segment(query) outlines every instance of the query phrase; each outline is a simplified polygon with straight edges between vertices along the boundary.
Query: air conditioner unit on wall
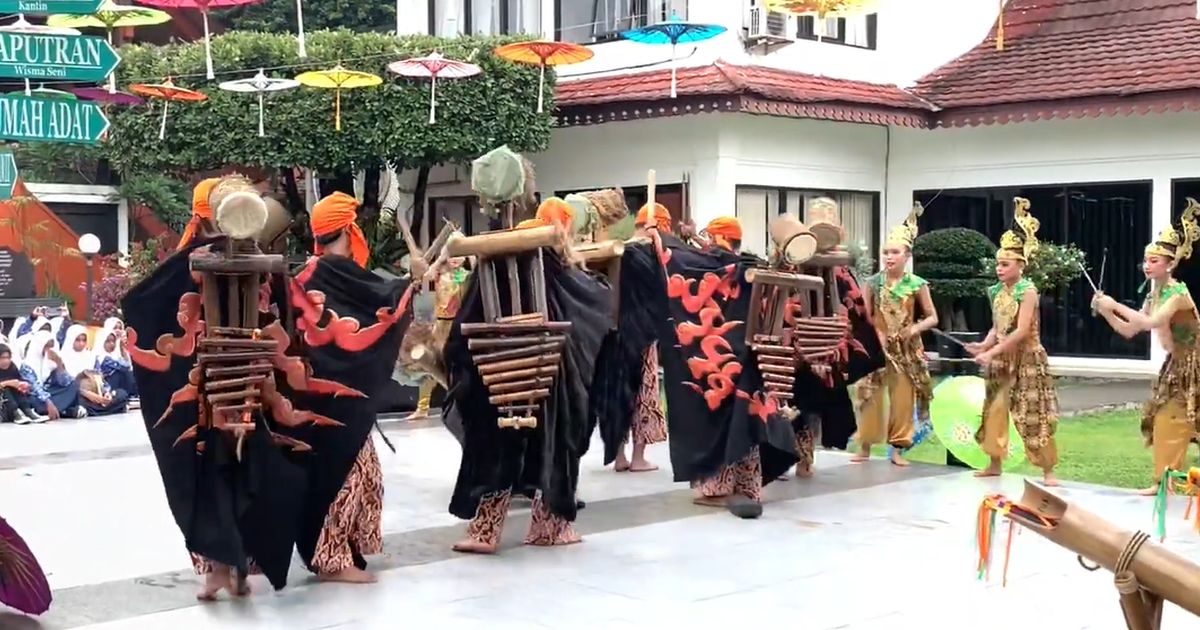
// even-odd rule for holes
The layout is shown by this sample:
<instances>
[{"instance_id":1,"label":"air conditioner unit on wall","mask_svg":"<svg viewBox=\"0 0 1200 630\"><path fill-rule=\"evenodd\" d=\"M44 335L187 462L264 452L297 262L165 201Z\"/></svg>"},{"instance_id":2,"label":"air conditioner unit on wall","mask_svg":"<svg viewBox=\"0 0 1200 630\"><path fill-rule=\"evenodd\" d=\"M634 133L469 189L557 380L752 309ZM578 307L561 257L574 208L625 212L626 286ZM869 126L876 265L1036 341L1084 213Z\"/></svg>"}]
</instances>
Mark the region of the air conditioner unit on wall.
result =
<instances>
[{"instance_id":1,"label":"air conditioner unit on wall","mask_svg":"<svg viewBox=\"0 0 1200 630\"><path fill-rule=\"evenodd\" d=\"M748 7L744 22L745 34L745 40L748 45L762 45L769 46L789 43L795 41L796 26L792 15L771 12L754 0L748 0Z\"/></svg>"}]
</instances>

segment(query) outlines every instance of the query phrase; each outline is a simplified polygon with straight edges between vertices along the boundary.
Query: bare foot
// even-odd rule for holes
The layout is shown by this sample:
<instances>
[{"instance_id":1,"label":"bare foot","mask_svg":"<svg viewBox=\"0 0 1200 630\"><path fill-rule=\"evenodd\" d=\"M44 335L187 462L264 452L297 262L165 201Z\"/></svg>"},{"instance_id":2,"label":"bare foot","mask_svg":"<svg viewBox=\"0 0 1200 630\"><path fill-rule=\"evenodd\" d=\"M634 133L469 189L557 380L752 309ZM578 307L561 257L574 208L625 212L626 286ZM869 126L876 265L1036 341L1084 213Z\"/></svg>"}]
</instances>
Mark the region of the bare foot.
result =
<instances>
[{"instance_id":1,"label":"bare foot","mask_svg":"<svg viewBox=\"0 0 1200 630\"><path fill-rule=\"evenodd\" d=\"M789 479L789 475L785 472L778 475L776 478L777 481L785 481Z\"/></svg>"},{"instance_id":2,"label":"bare foot","mask_svg":"<svg viewBox=\"0 0 1200 630\"><path fill-rule=\"evenodd\" d=\"M813 476L814 472L811 466L803 466L797 463L795 470L795 474L797 478L810 478Z\"/></svg>"},{"instance_id":3,"label":"bare foot","mask_svg":"<svg viewBox=\"0 0 1200 630\"><path fill-rule=\"evenodd\" d=\"M417 420L422 420L428 418L429 414L429 410L417 410L410 414L410 416L406 419L410 421Z\"/></svg>"},{"instance_id":4,"label":"bare foot","mask_svg":"<svg viewBox=\"0 0 1200 630\"><path fill-rule=\"evenodd\" d=\"M890 460L892 464L898 467L906 467L910 466L910 462L904 458L902 456L898 450L892 453Z\"/></svg>"},{"instance_id":5,"label":"bare foot","mask_svg":"<svg viewBox=\"0 0 1200 630\"><path fill-rule=\"evenodd\" d=\"M659 470L658 466L644 459L639 460L635 459L632 463L628 465L628 470L631 472L647 472Z\"/></svg>"},{"instance_id":6,"label":"bare foot","mask_svg":"<svg viewBox=\"0 0 1200 630\"><path fill-rule=\"evenodd\" d=\"M1150 487L1142 489L1137 491L1137 494L1141 496L1154 496L1158 494L1159 488L1158 484Z\"/></svg>"},{"instance_id":7,"label":"bare foot","mask_svg":"<svg viewBox=\"0 0 1200 630\"><path fill-rule=\"evenodd\" d=\"M1002 470L997 467L990 466L983 470L978 471L973 475L978 478L997 477L1002 474Z\"/></svg>"},{"instance_id":8,"label":"bare foot","mask_svg":"<svg viewBox=\"0 0 1200 630\"><path fill-rule=\"evenodd\" d=\"M709 507L725 507L727 502L727 497L723 496L712 497L708 496L700 495L693 498L693 504Z\"/></svg>"},{"instance_id":9,"label":"bare foot","mask_svg":"<svg viewBox=\"0 0 1200 630\"><path fill-rule=\"evenodd\" d=\"M377 577L371 573L353 566L343 569L343 570L331 573L320 573L317 578L323 581L362 584L374 583L377 582Z\"/></svg>"},{"instance_id":10,"label":"bare foot","mask_svg":"<svg viewBox=\"0 0 1200 630\"><path fill-rule=\"evenodd\" d=\"M249 583L248 584L247 576L239 575L236 581L236 589L231 594L236 598L244 597L250 595L252 590Z\"/></svg>"},{"instance_id":11,"label":"bare foot","mask_svg":"<svg viewBox=\"0 0 1200 630\"><path fill-rule=\"evenodd\" d=\"M617 472L624 472L630 470L631 466L622 449L618 454L614 461L614 470Z\"/></svg>"},{"instance_id":12,"label":"bare foot","mask_svg":"<svg viewBox=\"0 0 1200 630\"><path fill-rule=\"evenodd\" d=\"M1043 478L1043 485L1047 487L1057 487L1061 485L1061 484L1057 477L1050 471L1045 471Z\"/></svg>"},{"instance_id":13,"label":"bare foot","mask_svg":"<svg viewBox=\"0 0 1200 630\"><path fill-rule=\"evenodd\" d=\"M208 602L216 601L219 593L223 589L228 590L231 594L235 593L233 582L229 570L212 570L205 577L205 584L196 595L197 600Z\"/></svg>"},{"instance_id":14,"label":"bare foot","mask_svg":"<svg viewBox=\"0 0 1200 630\"><path fill-rule=\"evenodd\" d=\"M870 457L870 453L869 449L865 450L861 450L850 458L851 463L860 463L868 461Z\"/></svg>"},{"instance_id":15,"label":"bare foot","mask_svg":"<svg viewBox=\"0 0 1200 630\"><path fill-rule=\"evenodd\" d=\"M466 539L457 543L452 547L453 551L464 553L469 553L485 555L495 554L497 550L498 545L485 543L471 539Z\"/></svg>"}]
</instances>

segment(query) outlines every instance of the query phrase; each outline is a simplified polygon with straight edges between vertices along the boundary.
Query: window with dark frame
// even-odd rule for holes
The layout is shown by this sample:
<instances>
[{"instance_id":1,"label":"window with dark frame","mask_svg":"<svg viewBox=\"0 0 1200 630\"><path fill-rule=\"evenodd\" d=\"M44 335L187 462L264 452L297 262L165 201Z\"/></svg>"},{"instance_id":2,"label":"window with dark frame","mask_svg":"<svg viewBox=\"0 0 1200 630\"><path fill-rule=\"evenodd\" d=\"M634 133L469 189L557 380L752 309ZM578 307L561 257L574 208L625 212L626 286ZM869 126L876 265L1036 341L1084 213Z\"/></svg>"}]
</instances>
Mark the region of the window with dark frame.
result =
<instances>
[{"instance_id":1,"label":"window with dark frame","mask_svg":"<svg viewBox=\"0 0 1200 630\"><path fill-rule=\"evenodd\" d=\"M981 232L995 243L1011 224L1013 196L1029 198L1033 215L1040 221L1039 239L1052 244L1074 244L1085 253L1095 281L1101 282L1098 272L1107 249L1106 276L1103 280L1104 291L1128 305L1139 309L1141 301L1140 286L1144 279L1139 269L1143 248L1151 237L1152 184L1148 181L916 191L913 198L926 206L920 221L921 234L941 228L966 227ZM1079 357L1149 359L1149 339L1144 335L1128 341L1115 334L1103 320L1091 316L1091 287L1081 278L1051 295L1042 295L1040 315L1041 341L1051 355ZM962 302L969 330L985 332L991 327L990 305L982 294L979 300Z\"/></svg>"},{"instance_id":2,"label":"window with dark frame","mask_svg":"<svg viewBox=\"0 0 1200 630\"><path fill-rule=\"evenodd\" d=\"M537 3L539 0L449 0L459 5L460 12L454 33L450 33L439 27L439 15L447 4L442 0L428 0L428 31L430 35L439 35L449 37L462 34L479 35L501 35L536 34L540 32L540 21L534 15L526 16L523 10L523 3ZM490 16L487 24L482 24L481 13ZM540 3L538 6L536 14L540 14Z\"/></svg>"},{"instance_id":3,"label":"window with dark frame","mask_svg":"<svg viewBox=\"0 0 1200 630\"><path fill-rule=\"evenodd\" d=\"M863 28L865 32L861 37L848 38L848 30L850 26L847 18L828 18L827 24L835 24L835 32L831 34L827 32L827 26L819 37L817 30L817 17L813 15L798 16L796 20L797 27L796 34L797 39L814 40L872 50L876 50L878 42L878 14L870 14L865 17Z\"/></svg>"},{"instance_id":4,"label":"window with dark frame","mask_svg":"<svg viewBox=\"0 0 1200 630\"><path fill-rule=\"evenodd\" d=\"M682 19L687 19L687 0L554 0L555 34L557 40L581 44L599 43L618 39L621 32L665 21L675 14Z\"/></svg>"},{"instance_id":5,"label":"window with dark frame","mask_svg":"<svg viewBox=\"0 0 1200 630\"><path fill-rule=\"evenodd\" d=\"M843 226L847 233L846 247L855 246L861 241L871 252L878 252L881 214L881 193L874 191L865 191L769 187L738 185L735 200L735 215L743 224L743 233L761 230L762 234L744 239L744 247L765 248L769 237L766 233L770 220L779 214L791 212L804 220L808 203L815 198L826 196L833 198L838 204ZM752 198L764 194L762 210L766 211L762 218L749 216L761 209L746 207ZM765 251L754 252L765 256Z\"/></svg>"}]
</instances>

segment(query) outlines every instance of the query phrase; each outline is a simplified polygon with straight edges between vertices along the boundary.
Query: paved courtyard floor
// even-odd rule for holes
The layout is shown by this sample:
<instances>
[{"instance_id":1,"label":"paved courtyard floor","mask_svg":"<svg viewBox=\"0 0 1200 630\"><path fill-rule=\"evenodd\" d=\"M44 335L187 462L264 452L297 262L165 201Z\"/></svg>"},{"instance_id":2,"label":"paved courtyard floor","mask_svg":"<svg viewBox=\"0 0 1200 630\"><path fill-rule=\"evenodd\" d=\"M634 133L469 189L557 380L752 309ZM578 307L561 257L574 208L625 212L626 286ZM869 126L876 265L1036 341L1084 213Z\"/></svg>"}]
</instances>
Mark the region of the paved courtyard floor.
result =
<instances>
[{"instance_id":1,"label":"paved courtyard floor","mask_svg":"<svg viewBox=\"0 0 1200 630\"><path fill-rule=\"evenodd\" d=\"M580 493L588 503L577 524L586 542L556 550L519 546L529 510L515 511L508 524L503 552L495 557L458 556L449 550L464 526L445 511L460 455L457 443L438 423L390 423L384 428L398 449L397 455L378 444L385 475L385 554L373 561L381 582L367 586L317 584L297 565L289 588L276 594L258 577L250 601L200 605L193 599L197 583L169 512L139 418L128 416L23 427L0 425L0 512L31 544L55 589L55 605L40 621L0 611L0 629L189 630L194 628L315 630L333 628L645 628L668 623L684 628L724 628L766 624L802 629L1007 630L1019 626L1035 630L1123 630L1111 574L1082 571L1073 554L1025 531L1014 541L1008 586L975 580L974 516L983 495L998 491L1020 496L1021 479L979 480L960 470L923 465L901 470L881 461L855 466L841 453L819 453L816 477L770 484L763 519L741 522L724 512L693 506L685 484L672 484L669 471L620 475L601 467L598 441L583 463ZM1062 494L1125 527L1152 531L1151 500L1123 491L1069 484ZM1200 562L1200 536L1184 521L1182 498L1172 504L1166 546ZM1163 628L1197 628L1199 620L1170 605ZM650 448L652 461L668 464L665 444Z\"/></svg>"}]
</instances>

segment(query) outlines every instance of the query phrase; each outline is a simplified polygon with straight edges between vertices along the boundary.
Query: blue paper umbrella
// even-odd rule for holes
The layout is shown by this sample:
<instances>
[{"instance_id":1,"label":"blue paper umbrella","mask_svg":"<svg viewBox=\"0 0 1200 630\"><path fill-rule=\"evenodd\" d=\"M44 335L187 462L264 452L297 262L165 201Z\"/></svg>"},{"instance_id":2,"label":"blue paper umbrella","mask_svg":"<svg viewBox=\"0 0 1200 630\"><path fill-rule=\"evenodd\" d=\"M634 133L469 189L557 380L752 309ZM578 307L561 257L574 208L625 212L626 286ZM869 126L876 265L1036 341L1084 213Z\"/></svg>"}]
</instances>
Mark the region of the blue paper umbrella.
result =
<instances>
[{"instance_id":1,"label":"blue paper umbrella","mask_svg":"<svg viewBox=\"0 0 1200 630\"><path fill-rule=\"evenodd\" d=\"M681 43L695 43L713 38L728 30L723 26L717 25L692 23L680 20L678 16L673 14L667 21L623 32L621 36L635 42L658 45L670 44L672 48L671 57L671 98L676 98L676 46Z\"/></svg>"}]
</instances>

